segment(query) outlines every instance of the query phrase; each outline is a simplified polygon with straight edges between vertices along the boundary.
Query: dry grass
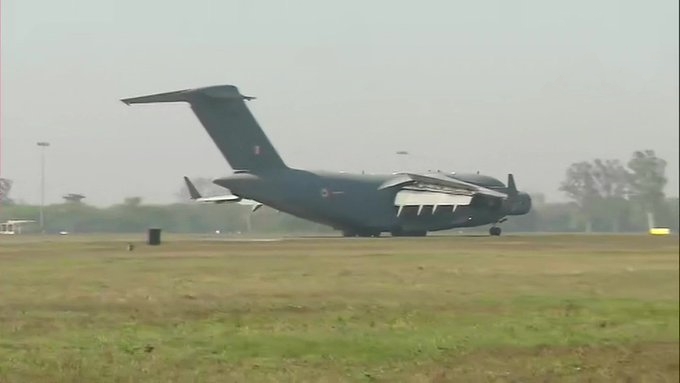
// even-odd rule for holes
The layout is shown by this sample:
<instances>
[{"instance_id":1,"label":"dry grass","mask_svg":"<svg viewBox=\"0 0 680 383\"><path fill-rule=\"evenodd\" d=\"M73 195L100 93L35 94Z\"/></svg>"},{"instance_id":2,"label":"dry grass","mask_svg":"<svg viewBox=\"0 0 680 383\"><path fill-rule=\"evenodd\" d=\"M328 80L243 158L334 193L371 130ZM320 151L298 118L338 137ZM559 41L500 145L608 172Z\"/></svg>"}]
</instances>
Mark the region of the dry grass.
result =
<instances>
[{"instance_id":1,"label":"dry grass","mask_svg":"<svg viewBox=\"0 0 680 383\"><path fill-rule=\"evenodd\" d=\"M678 237L564 236L457 237L356 239L304 239L269 242L242 242L170 236L162 246L150 247L138 242L135 252L127 252L125 239L113 237L86 237L33 240L29 238L0 238L0 382L111 381L217 382L232 381L402 381L425 382L464 381L631 381L678 382Z\"/></svg>"}]
</instances>

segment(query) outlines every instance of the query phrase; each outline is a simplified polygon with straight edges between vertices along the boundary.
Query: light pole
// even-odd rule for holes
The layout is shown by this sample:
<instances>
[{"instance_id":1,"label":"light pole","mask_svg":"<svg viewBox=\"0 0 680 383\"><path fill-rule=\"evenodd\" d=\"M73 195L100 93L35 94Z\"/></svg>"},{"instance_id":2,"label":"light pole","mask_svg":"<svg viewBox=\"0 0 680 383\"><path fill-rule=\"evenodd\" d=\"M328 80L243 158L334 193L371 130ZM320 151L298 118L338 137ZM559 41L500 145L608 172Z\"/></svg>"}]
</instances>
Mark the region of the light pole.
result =
<instances>
[{"instance_id":1,"label":"light pole","mask_svg":"<svg viewBox=\"0 0 680 383\"><path fill-rule=\"evenodd\" d=\"M41 149L41 192L40 215L40 224L41 232L43 233L45 232L44 227L44 201L45 179L45 148L51 144L48 142L41 141L36 143Z\"/></svg>"},{"instance_id":2,"label":"light pole","mask_svg":"<svg viewBox=\"0 0 680 383\"><path fill-rule=\"evenodd\" d=\"M397 171L401 172L405 172L408 171L407 167L408 162L408 158L402 163L398 163L399 168L400 167ZM405 157L410 155L409 151L404 150L400 150L395 152L396 155L399 156Z\"/></svg>"}]
</instances>

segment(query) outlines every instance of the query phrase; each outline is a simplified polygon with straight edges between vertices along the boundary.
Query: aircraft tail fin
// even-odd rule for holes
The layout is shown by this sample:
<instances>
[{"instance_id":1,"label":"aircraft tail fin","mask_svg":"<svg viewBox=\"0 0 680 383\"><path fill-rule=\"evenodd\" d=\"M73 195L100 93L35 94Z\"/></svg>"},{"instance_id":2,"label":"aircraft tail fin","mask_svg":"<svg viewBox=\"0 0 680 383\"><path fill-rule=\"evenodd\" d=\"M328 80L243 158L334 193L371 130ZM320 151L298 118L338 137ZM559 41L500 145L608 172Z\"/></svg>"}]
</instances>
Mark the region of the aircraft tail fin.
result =
<instances>
[{"instance_id":1,"label":"aircraft tail fin","mask_svg":"<svg viewBox=\"0 0 680 383\"><path fill-rule=\"evenodd\" d=\"M247 107L245 101L254 99L254 97L245 96L240 93L237 87L230 85L220 85L208 87L182 90L129 98L120 100L127 105L143 103L188 102L194 113L233 170L243 170L255 172L261 171L283 169L287 167Z\"/></svg>"}]
</instances>

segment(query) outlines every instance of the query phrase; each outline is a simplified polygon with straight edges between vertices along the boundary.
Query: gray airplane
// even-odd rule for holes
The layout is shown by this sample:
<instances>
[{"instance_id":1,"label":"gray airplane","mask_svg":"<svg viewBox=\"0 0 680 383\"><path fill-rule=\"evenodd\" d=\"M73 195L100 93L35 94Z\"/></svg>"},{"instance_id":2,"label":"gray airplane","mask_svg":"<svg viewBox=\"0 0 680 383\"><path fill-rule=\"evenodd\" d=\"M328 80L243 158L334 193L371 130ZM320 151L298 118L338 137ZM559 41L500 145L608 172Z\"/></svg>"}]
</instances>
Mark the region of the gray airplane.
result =
<instances>
[{"instance_id":1,"label":"gray airplane","mask_svg":"<svg viewBox=\"0 0 680 383\"><path fill-rule=\"evenodd\" d=\"M376 237L386 232L394 236L425 236L427 232L492 224L489 233L496 236L502 233L498 225L510 216L527 214L531 208L531 199L528 194L517 190L512 174L508 175L507 186L495 178L483 175L435 172L426 174L400 173L377 175L305 170L292 168L286 165L262 130L244 102L255 98L242 95L236 86L220 85L123 99L124 104L172 102L186 102L234 171L232 175L214 179L214 183L229 190L231 194L211 197L202 197L190 181L185 177L192 199L199 202L216 203L235 202L252 205L254 210L264 205L289 214L341 230L344 236Z\"/></svg>"}]
</instances>

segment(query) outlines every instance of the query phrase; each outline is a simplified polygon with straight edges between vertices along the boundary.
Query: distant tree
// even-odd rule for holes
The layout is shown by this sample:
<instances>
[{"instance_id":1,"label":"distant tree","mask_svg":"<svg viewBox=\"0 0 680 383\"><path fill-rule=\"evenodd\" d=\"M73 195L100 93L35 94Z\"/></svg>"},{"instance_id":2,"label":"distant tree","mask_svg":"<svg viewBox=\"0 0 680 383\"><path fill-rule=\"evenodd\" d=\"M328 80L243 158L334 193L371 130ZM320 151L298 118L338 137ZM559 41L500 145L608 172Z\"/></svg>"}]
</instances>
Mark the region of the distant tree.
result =
<instances>
[{"instance_id":1,"label":"distant tree","mask_svg":"<svg viewBox=\"0 0 680 383\"><path fill-rule=\"evenodd\" d=\"M595 221L601 226L606 226L613 231L619 231L622 224L627 218L629 209L628 196L630 191L629 174L623 165L617 160L607 160L597 159L591 162L584 161L572 164L567 170L565 179L559 188L579 205L580 214L585 221L586 232L591 232Z\"/></svg>"},{"instance_id":2,"label":"distant tree","mask_svg":"<svg viewBox=\"0 0 680 383\"><path fill-rule=\"evenodd\" d=\"M595 182L598 193L602 198L613 198L611 197L624 198L628 196L630 187L628 172L619 160L605 160L597 159L593 161L592 171L592 175Z\"/></svg>"},{"instance_id":3,"label":"distant tree","mask_svg":"<svg viewBox=\"0 0 680 383\"><path fill-rule=\"evenodd\" d=\"M666 161L660 158L651 150L635 151L625 167L619 160L605 160L597 159L591 162L584 161L572 164L567 170L565 179L560 186L560 190L566 193L578 206L581 219L585 221L586 231L591 231L595 225L597 229L619 231L623 227L639 230L646 213L650 225L653 225L656 217L665 222L671 219L663 190L667 182L665 175Z\"/></svg>"},{"instance_id":4,"label":"distant tree","mask_svg":"<svg viewBox=\"0 0 680 383\"><path fill-rule=\"evenodd\" d=\"M603 224L607 224L610 230L618 232L629 216L630 204L628 200L630 192L630 174L621 163L619 160L606 160L596 159L593 163L592 175L596 185L596 189L599 195L599 199L593 208L592 214L598 218Z\"/></svg>"},{"instance_id":5,"label":"distant tree","mask_svg":"<svg viewBox=\"0 0 680 383\"><path fill-rule=\"evenodd\" d=\"M61 197L68 203L81 203L85 196L80 194L72 193L70 193Z\"/></svg>"},{"instance_id":6,"label":"distant tree","mask_svg":"<svg viewBox=\"0 0 680 383\"><path fill-rule=\"evenodd\" d=\"M136 207L141 205L142 199L141 197L126 197L123 202L123 205L131 207Z\"/></svg>"},{"instance_id":7,"label":"distant tree","mask_svg":"<svg viewBox=\"0 0 680 383\"><path fill-rule=\"evenodd\" d=\"M596 203L600 198L597 188L596 181L593 175L593 165L585 160L571 165L566 171L566 176L559 189L567 194L570 198L576 202L585 221L586 232L592 231L592 221L593 219L592 210Z\"/></svg>"},{"instance_id":8,"label":"distant tree","mask_svg":"<svg viewBox=\"0 0 680 383\"><path fill-rule=\"evenodd\" d=\"M628 163L628 168L632 171L629 178L632 195L632 197L647 214L650 220L649 224L654 226L654 218L664 206L665 195L663 189L667 183L667 179L665 175L666 161L656 156L653 150L635 151Z\"/></svg>"},{"instance_id":9,"label":"distant tree","mask_svg":"<svg viewBox=\"0 0 680 383\"><path fill-rule=\"evenodd\" d=\"M12 200L10 199L9 194L12 185L12 181L8 179L2 178L0 178L0 204L11 204Z\"/></svg>"}]
</instances>

